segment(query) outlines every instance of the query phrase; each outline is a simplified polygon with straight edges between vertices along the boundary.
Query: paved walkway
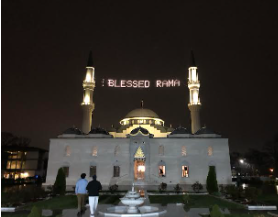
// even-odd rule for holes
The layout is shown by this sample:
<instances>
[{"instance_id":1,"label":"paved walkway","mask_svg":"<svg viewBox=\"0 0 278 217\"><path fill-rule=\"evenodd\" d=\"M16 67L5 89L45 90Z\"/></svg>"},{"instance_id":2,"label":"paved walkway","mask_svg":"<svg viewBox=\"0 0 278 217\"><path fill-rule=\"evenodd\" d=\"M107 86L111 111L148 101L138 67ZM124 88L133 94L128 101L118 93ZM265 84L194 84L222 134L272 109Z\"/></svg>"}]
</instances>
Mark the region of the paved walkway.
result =
<instances>
[{"instance_id":1,"label":"paved walkway","mask_svg":"<svg viewBox=\"0 0 278 217\"><path fill-rule=\"evenodd\" d=\"M159 204L153 204L151 205L162 209L167 209L167 213L161 216L164 217L200 217L199 213L204 213L208 214L209 213L209 209L207 208L194 208L187 212L184 211L183 206L178 206L175 204L169 204L166 206L162 206ZM63 210L62 216L65 217L77 217L77 209L65 209L67 210ZM114 205L99 204L98 207L98 211L105 211L108 207L112 207ZM82 217L90 217L90 214L89 207L84 214L83 213ZM100 217L102 216L98 214L94 216L96 217Z\"/></svg>"},{"instance_id":2,"label":"paved walkway","mask_svg":"<svg viewBox=\"0 0 278 217\"><path fill-rule=\"evenodd\" d=\"M147 192L145 192L145 195L146 199L144 205L149 205L157 207L161 210L167 210L166 214L161 215L161 217L200 217L199 213L200 214L208 214L210 209L206 208L193 208L191 209L187 212L186 213L182 205L173 204L169 204L166 206L162 206L159 204L150 204L149 198ZM62 216L65 217L77 217L77 209L65 209L67 210L63 210ZM113 205L105 204L99 204L97 210L98 211L105 211L109 207L113 207ZM85 213L81 216L84 217L90 217L90 210L88 205L87 204L87 209ZM94 216L97 217L102 216L98 214ZM119 205L122 205L120 201Z\"/></svg>"}]
</instances>

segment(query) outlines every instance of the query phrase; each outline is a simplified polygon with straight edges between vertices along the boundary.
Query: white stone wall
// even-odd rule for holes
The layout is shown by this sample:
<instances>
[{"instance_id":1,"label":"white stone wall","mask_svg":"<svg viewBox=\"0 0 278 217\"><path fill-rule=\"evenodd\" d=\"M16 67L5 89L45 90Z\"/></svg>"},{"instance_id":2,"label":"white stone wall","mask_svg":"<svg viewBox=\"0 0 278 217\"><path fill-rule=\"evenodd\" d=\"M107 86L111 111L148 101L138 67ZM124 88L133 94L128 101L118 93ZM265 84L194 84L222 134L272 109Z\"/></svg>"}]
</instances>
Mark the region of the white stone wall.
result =
<instances>
[{"instance_id":1,"label":"white stone wall","mask_svg":"<svg viewBox=\"0 0 278 217\"><path fill-rule=\"evenodd\" d=\"M138 146L144 141L146 141L145 145L150 148L145 148L146 152L151 151L145 155L149 156L146 169L146 174L148 169L150 170L148 174L148 179L145 184L150 185L157 185L163 182L170 184L192 184L197 181L203 184L206 184L206 179L210 165L216 166L218 184L227 184L231 183L231 174L228 139L224 138L149 138L138 135ZM108 185L117 183L119 185L130 185L133 181L133 173L129 172L133 170L133 153L130 153L130 145L136 138L85 138L58 138L50 140L50 147L46 185L52 185L55 181L58 169L64 166L69 166L69 176L67 179L67 185L74 185L79 178L81 173L86 173L88 180L90 165L97 166L97 176L103 185ZM165 162L166 168L166 177L159 177L158 172L158 166L161 161ZM185 164L189 167L189 178L181 178L181 166ZM121 169L119 178L113 178L113 166L120 166ZM97 157L92 156L92 149L96 145L98 150ZM159 146L164 145L164 156L159 155ZM183 157L181 153L182 146L186 146L187 155ZM213 150L213 154L208 157L208 148L210 145ZM66 147L68 146L70 150L70 156L66 156ZM117 145L119 148L119 153L115 156L114 152Z\"/></svg>"}]
</instances>

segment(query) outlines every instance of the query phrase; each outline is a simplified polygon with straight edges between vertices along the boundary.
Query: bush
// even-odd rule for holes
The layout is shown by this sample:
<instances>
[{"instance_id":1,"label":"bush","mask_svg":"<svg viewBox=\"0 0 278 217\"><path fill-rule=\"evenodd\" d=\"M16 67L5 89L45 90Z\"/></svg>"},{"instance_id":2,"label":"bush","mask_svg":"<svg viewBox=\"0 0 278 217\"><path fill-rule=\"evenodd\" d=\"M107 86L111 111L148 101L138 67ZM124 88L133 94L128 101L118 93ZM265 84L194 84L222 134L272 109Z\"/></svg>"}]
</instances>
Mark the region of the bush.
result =
<instances>
[{"instance_id":1,"label":"bush","mask_svg":"<svg viewBox=\"0 0 278 217\"><path fill-rule=\"evenodd\" d=\"M196 182L192 185L192 189L193 189L195 193L199 193L201 189L202 190L203 189L203 185L197 181L198 182Z\"/></svg>"},{"instance_id":2,"label":"bush","mask_svg":"<svg viewBox=\"0 0 278 217\"><path fill-rule=\"evenodd\" d=\"M109 190L111 194L114 194L118 189L118 185L116 184L109 186Z\"/></svg>"},{"instance_id":3,"label":"bush","mask_svg":"<svg viewBox=\"0 0 278 217\"><path fill-rule=\"evenodd\" d=\"M158 189L160 193L166 191L167 187L167 183L163 183L163 182L159 185Z\"/></svg>"},{"instance_id":4,"label":"bush","mask_svg":"<svg viewBox=\"0 0 278 217\"><path fill-rule=\"evenodd\" d=\"M259 193L258 189L254 187L248 187L246 188L245 188L244 192L245 198L246 198L251 201L254 201L258 195Z\"/></svg>"},{"instance_id":5,"label":"bush","mask_svg":"<svg viewBox=\"0 0 278 217\"><path fill-rule=\"evenodd\" d=\"M277 194L276 191L277 193L275 182L273 181L265 181L262 186L262 193L265 194Z\"/></svg>"},{"instance_id":6,"label":"bush","mask_svg":"<svg viewBox=\"0 0 278 217\"><path fill-rule=\"evenodd\" d=\"M207 191L211 194L215 192L218 192L218 185L216 177L215 167L211 166L209 168L209 172L207 177L206 184Z\"/></svg>"},{"instance_id":7,"label":"bush","mask_svg":"<svg viewBox=\"0 0 278 217\"><path fill-rule=\"evenodd\" d=\"M41 209L40 209L35 206L34 206L31 211L29 215L27 216L30 217L41 217L42 216L41 213L42 213Z\"/></svg>"},{"instance_id":8,"label":"bush","mask_svg":"<svg viewBox=\"0 0 278 217\"><path fill-rule=\"evenodd\" d=\"M210 217L224 217L224 216L221 212L218 206L219 205L215 205L211 208L210 213Z\"/></svg>"},{"instance_id":9,"label":"bush","mask_svg":"<svg viewBox=\"0 0 278 217\"><path fill-rule=\"evenodd\" d=\"M56 194L65 195L66 189L66 178L63 168L60 168L58 171L58 173L56 177L55 184L54 182L53 190L54 194Z\"/></svg>"},{"instance_id":10,"label":"bush","mask_svg":"<svg viewBox=\"0 0 278 217\"><path fill-rule=\"evenodd\" d=\"M190 199L190 198L189 194L184 194L182 197L184 204L188 204Z\"/></svg>"},{"instance_id":11,"label":"bush","mask_svg":"<svg viewBox=\"0 0 278 217\"><path fill-rule=\"evenodd\" d=\"M182 189L179 184L176 184L175 188L174 186L174 190L177 194L181 193Z\"/></svg>"}]
</instances>

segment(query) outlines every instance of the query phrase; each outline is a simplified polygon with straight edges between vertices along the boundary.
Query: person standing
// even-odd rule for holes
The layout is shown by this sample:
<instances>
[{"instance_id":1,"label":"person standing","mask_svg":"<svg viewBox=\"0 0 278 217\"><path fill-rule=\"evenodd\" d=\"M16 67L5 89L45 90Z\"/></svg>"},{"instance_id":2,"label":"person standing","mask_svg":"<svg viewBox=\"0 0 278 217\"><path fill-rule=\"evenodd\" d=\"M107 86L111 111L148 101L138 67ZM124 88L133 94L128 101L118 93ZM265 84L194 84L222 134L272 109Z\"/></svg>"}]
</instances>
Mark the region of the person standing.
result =
<instances>
[{"instance_id":1,"label":"person standing","mask_svg":"<svg viewBox=\"0 0 278 217\"><path fill-rule=\"evenodd\" d=\"M89 196L89 202L91 214L91 216L94 216L95 213L97 208L99 196L99 191L102 190L102 186L100 182L96 180L97 176L95 175L92 176L93 180L89 182L86 188L88 192Z\"/></svg>"},{"instance_id":2,"label":"person standing","mask_svg":"<svg viewBox=\"0 0 278 217\"><path fill-rule=\"evenodd\" d=\"M87 190L86 189L88 182L85 178L87 174L83 173L81 174L81 178L77 181L75 189L75 192L77 196L78 202L78 215L80 215L84 210L85 212L85 202L87 194Z\"/></svg>"}]
</instances>

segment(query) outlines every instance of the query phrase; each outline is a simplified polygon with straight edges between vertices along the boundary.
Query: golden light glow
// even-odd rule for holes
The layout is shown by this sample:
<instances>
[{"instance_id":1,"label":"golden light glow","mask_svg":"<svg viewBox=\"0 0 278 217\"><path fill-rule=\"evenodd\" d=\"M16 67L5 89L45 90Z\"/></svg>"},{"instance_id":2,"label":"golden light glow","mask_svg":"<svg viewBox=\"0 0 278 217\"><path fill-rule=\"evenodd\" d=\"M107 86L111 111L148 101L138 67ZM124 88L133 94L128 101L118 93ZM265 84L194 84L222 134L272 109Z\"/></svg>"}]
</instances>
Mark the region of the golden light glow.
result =
<instances>
[{"instance_id":1,"label":"golden light glow","mask_svg":"<svg viewBox=\"0 0 278 217\"><path fill-rule=\"evenodd\" d=\"M89 105L90 103L90 96L89 95L85 95L84 99L84 103L85 105Z\"/></svg>"},{"instance_id":2,"label":"golden light glow","mask_svg":"<svg viewBox=\"0 0 278 217\"><path fill-rule=\"evenodd\" d=\"M273 168L272 168L269 169L272 174L274 170Z\"/></svg>"},{"instance_id":3,"label":"golden light glow","mask_svg":"<svg viewBox=\"0 0 278 217\"><path fill-rule=\"evenodd\" d=\"M139 146L134 156L134 158L141 159L145 158L144 152L142 150L140 146Z\"/></svg>"},{"instance_id":4,"label":"golden light glow","mask_svg":"<svg viewBox=\"0 0 278 217\"><path fill-rule=\"evenodd\" d=\"M160 125L164 126L164 121L162 119L149 117L136 117L132 118L125 118L120 121L121 126L122 125L126 125L130 123L130 120L132 122L131 123L135 123L133 122L132 121L137 120L138 120L138 123L136 124L142 124L151 125L149 124L151 123L147 124L147 120L152 120L154 121L156 125Z\"/></svg>"},{"instance_id":5,"label":"golden light glow","mask_svg":"<svg viewBox=\"0 0 278 217\"><path fill-rule=\"evenodd\" d=\"M139 165L138 168L138 172L145 172L145 166L143 165Z\"/></svg>"},{"instance_id":6,"label":"golden light glow","mask_svg":"<svg viewBox=\"0 0 278 217\"><path fill-rule=\"evenodd\" d=\"M88 82L92 82L92 78L91 73L88 72L86 75L85 81Z\"/></svg>"},{"instance_id":7,"label":"golden light glow","mask_svg":"<svg viewBox=\"0 0 278 217\"><path fill-rule=\"evenodd\" d=\"M29 177L29 173L27 172L19 174L21 175L21 178L25 178Z\"/></svg>"}]
</instances>

